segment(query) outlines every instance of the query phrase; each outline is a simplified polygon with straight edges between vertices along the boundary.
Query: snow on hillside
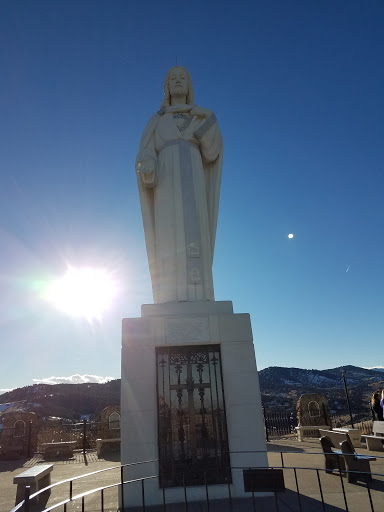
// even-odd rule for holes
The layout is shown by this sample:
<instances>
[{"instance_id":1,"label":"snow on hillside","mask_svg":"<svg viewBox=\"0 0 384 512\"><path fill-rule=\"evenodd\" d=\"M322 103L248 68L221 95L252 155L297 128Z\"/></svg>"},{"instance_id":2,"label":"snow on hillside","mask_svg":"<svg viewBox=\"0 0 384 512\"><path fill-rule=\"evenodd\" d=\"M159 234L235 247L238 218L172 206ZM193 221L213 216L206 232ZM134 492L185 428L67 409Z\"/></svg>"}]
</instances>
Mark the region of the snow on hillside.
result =
<instances>
[{"instance_id":1,"label":"snow on hillside","mask_svg":"<svg viewBox=\"0 0 384 512\"><path fill-rule=\"evenodd\" d=\"M13 407L15 404L15 402L11 402L11 403L0 404L0 413L4 412L5 411L11 407Z\"/></svg>"}]
</instances>

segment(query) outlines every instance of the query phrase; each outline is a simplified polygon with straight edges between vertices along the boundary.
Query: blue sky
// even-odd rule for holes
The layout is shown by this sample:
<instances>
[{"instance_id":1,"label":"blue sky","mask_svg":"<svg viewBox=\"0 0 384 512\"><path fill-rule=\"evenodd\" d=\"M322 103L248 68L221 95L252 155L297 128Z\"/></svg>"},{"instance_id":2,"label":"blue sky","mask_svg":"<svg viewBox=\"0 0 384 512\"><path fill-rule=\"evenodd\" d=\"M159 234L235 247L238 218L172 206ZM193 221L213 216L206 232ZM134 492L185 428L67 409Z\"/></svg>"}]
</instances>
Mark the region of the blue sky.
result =
<instances>
[{"instance_id":1,"label":"blue sky","mask_svg":"<svg viewBox=\"0 0 384 512\"><path fill-rule=\"evenodd\" d=\"M215 300L232 300L235 312L251 313L258 367L291 366L322 369L347 364L362 366L384 365L381 350L384 332L383 295L384 210L383 205L383 96L384 4L380 1L326 1L215 2L55 1L7 1L0 2L0 147L0 324L1 358L0 389L22 386L50 376L90 375L120 377L121 318L140 316L140 304L153 302L134 167L139 140L146 122L162 101L162 84L167 70L178 61L191 72L197 105L212 109L218 118L225 142L223 178L214 265ZM63 314L41 298L41 288L64 273L68 265L107 268L119 282L120 294L101 320L92 322Z\"/></svg>"}]
</instances>

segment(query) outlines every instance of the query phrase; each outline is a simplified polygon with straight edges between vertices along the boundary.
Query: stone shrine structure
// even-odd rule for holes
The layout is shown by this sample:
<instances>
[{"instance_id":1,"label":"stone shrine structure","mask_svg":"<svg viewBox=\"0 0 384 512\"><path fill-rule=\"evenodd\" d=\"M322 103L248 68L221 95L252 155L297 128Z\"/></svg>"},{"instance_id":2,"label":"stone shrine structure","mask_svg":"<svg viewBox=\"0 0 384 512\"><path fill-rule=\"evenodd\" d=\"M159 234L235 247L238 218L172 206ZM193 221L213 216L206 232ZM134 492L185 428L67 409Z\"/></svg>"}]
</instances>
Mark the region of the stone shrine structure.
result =
<instances>
[{"instance_id":1,"label":"stone shrine structure","mask_svg":"<svg viewBox=\"0 0 384 512\"><path fill-rule=\"evenodd\" d=\"M329 405L327 398L323 395L315 393L310 394L305 394L299 397L296 407L298 423L298 426L332 426L331 421Z\"/></svg>"},{"instance_id":2,"label":"stone shrine structure","mask_svg":"<svg viewBox=\"0 0 384 512\"><path fill-rule=\"evenodd\" d=\"M145 481L145 505L163 505L163 488L167 503L184 502L184 482L188 487L188 501L206 500L205 482L208 486L210 499L228 498L228 484L233 498L245 498L242 468L268 467L262 410L250 319L249 314L234 314L231 301L215 302L212 273L222 167L223 141L214 112L196 105L190 76L185 68L178 66L168 72L164 85L164 100L159 111L150 119L143 133L136 162L136 169L150 273L155 304L142 305L141 318L123 319L122 337L121 416L121 464L152 461L124 469L124 481L155 475L159 476ZM139 483L125 485L123 509L142 505L142 489Z\"/></svg>"},{"instance_id":3,"label":"stone shrine structure","mask_svg":"<svg viewBox=\"0 0 384 512\"><path fill-rule=\"evenodd\" d=\"M96 444L97 454L99 458L109 452L120 452L120 427L121 413L120 406L113 405L105 407L99 414L97 420L98 426Z\"/></svg>"},{"instance_id":4,"label":"stone shrine structure","mask_svg":"<svg viewBox=\"0 0 384 512\"><path fill-rule=\"evenodd\" d=\"M2 426L2 433L0 445L0 459L8 459L17 458L22 455L24 456L28 455L28 452L32 453L37 450L38 438L38 420L37 415L33 412L29 412L23 409L12 408L5 412L0 417L0 422Z\"/></svg>"}]
</instances>

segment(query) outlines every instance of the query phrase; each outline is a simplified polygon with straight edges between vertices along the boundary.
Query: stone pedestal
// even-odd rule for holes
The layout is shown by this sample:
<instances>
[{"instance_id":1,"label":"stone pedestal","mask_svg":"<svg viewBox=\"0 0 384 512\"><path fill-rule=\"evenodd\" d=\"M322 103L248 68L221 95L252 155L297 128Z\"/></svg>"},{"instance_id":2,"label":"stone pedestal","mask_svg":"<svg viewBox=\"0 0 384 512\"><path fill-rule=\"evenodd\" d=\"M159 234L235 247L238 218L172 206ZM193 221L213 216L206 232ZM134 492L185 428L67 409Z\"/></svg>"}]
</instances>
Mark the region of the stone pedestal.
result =
<instances>
[{"instance_id":1,"label":"stone pedestal","mask_svg":"<svg viewBox=\"0 0 384 512\"><path fill-rule=\"evenodd\" d=\"M124 470L124 480L153 476L157 477L145 481L145 506L163 504L163 493L158 480L158 447L156 358L155 349L161 346L204 345L220 344L232 480L230 487L232 498L250 497L244 490L242 469L235 468L264 467L268 465L258 377L255 358L250 318L248 314L234 314L231 301L213 302L208 301L143 305L141 318L123 319L122 330L121 422L121 464L154 461L132 466ZM124 509L142 505L142 489L140 483L124 485ZM184 489L179 487L165 488L166 503L184 502ZM209 485L209 499L228 498L228 484ZM206 500L206 491L204 485L187 488L188 501Z\"/></svg>"}]
</instances>

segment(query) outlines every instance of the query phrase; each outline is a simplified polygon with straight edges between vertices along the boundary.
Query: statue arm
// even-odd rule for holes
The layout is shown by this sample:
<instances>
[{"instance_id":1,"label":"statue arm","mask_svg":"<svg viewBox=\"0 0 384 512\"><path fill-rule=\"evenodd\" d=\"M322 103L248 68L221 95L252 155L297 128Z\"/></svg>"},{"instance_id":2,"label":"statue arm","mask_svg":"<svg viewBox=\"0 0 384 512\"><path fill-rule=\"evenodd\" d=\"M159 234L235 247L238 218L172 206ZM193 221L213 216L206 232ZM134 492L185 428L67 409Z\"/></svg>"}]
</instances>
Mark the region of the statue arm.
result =
<instances>
[{"instance_id":1,"label":"statue arm","mask_svg":"<svg viewBox=\"0 0 384 512\"><path fill-rule=\"evenodd\" d=\"M212 111L209 116L205 118L200 126L194 133L195 137L200 141L201 152L204 159L207 163L212 163L217 159L222 150L223 145L222 138L215 114Z\"/></svg>"},{"instance_id":2,"label":"statue arm","mask_svg":"<svg viewBox=\"0 0 384 512\"><path fill-rule=\"evenodd\" d=\"M155 147L155 142L154 131L158 121L159 115L155 114L148 123L143 133L140 144L139 152L136 159L136 171L139 175L144 186L150 188L155 186L157 181L157 155Z\"/></svg>"}]
</instances>

